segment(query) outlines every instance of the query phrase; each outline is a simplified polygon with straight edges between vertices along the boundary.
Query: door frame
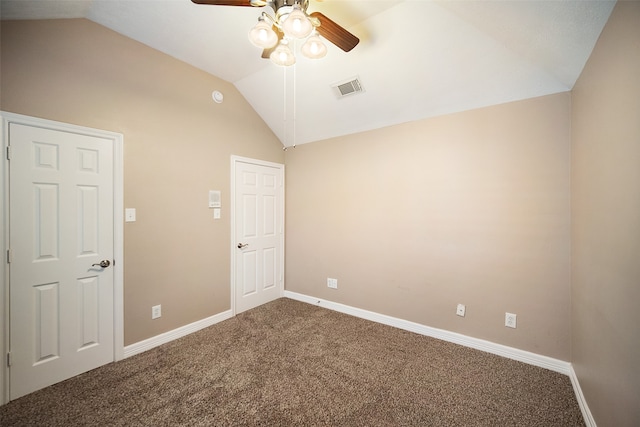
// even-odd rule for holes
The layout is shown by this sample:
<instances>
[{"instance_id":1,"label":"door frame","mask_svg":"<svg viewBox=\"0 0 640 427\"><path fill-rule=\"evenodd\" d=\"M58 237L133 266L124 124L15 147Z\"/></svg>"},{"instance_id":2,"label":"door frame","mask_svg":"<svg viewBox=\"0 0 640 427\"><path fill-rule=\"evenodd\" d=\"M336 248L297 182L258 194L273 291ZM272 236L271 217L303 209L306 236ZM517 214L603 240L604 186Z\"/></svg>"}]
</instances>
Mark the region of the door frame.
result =
<instances>
[{"instance_id":1,"label":"door frame","mask_svg":"<svg viewBox=\"0 0 640 427\"><path fill-rule=\"evenodd\" d=\"M123 253L123 234L124 210L123 206L124 184L123 166L124 162L123 135L119 133L65 123L8 112L0 111L2 136L3 158L0 164L0 176L2 176L0 219L3 235L0 244L3 259L0 263L0 306L2 310L0 317L0 389L0 405L8 403L9 395L9 370L7 356L10 348L9 297L9 270L8 266L9 234L9 172L8 163L9 127L11 123L109 139L113 144L113 169L114 198L113 202L114 216L114 361L124 359L124 317L123 294L124 260Z\"/></svg>"},{"instance_id":2,"label":"door frame","mask_svg":"<svg viewBox=\"0 0 640 427\"><path fill-rule=\"evenodd\" d=\"M279 249L281 254L280 259L280 273L282 278L279 282L279 293L281 297L284 295L285 281L284 267L285 267L284 247L285 235L285 164L276 163L233 155L231 156L230 187L230 220L231 231L230 250L231 272L230 270L231 308L232 316L236 316L236 255L238 251L236 246L237 242L236 229L236 170L238 163L246 163L275 168L280 170L282 174L282 182L280 188L280 208L282 216L282 233L280 234Z\"/></svg>"}]
</instances>

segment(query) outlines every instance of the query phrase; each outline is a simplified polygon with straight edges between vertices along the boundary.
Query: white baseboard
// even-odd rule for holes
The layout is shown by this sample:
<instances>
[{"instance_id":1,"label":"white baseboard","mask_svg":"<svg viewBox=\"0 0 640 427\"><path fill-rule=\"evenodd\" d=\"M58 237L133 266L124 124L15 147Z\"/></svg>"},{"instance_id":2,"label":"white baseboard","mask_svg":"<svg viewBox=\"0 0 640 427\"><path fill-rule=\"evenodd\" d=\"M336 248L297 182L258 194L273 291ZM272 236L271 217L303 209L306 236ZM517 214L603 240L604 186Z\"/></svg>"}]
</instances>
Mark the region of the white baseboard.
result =
<instances>
[{"instance_id":1,"label":"white baseboard","mask_svg":"<svg viewBox=\"0 0 640 427\"><path fill-rule=\"evenodd\" d=\"M571 370L571 364L568 362L506 346L448 331L369 311L289 291L285 291L284 296L299 301L324 307L329 309L405 330L483 351L551 370L562 374L569 375Z\"/></svg>"},{"instance_id":2,"label":"white baseboard","mask_svg":"<svg viewBox=\"0 0 640 427\"><path fill-rule=\"evenodd\" d=\"M232 310L229 310L209 317L161 334L139 342L129 345L124 348L124 358L126 358L138 354L174 340L233 317Z\"/></svg>"},{"instance_id":3,"label":"white baseboard","mask_svg":"<svg viewBox=\"0 0 640 427\"><path fill-rule=\"evenodd\" d=\"M596 423L592 415L588 406L585 398L580 386L579 381L575 372L571 365L569 376L571 380L575 395L582 413L585 423L587 427L597 427Z\"/></svg>"},{"instance_id":4,"label":"white baseboard","mask_svg":"<svg viewBox=\"0 0 640 427\"><path fill-rule=\"evenodd\" d=\"M571 363L530 352L440 329L342 304L289 291L284 291L284 297L311 304L379 323L472 348L557 372L569 376L580 408L587 427L597 427L583 394L577 377ZM124 352L124 358L138 354L233 317L232 311L229 310L125 347Z\"/></svg>"},{"instance_id":5,"label":"white baseboard","mask_svg":"<svg viewBox=\"0 0 640 427\"><path fill-rule=\"evenodd\" d=\"M571 363L564 361L479 339L448 331L369 311L334 302L289 291L284 291L285 297L358 317L412 332L476 349L547 369L569 376L580 408L587 427L597 427L583 394L577 377Z\"/></svg>"}]
</instances>

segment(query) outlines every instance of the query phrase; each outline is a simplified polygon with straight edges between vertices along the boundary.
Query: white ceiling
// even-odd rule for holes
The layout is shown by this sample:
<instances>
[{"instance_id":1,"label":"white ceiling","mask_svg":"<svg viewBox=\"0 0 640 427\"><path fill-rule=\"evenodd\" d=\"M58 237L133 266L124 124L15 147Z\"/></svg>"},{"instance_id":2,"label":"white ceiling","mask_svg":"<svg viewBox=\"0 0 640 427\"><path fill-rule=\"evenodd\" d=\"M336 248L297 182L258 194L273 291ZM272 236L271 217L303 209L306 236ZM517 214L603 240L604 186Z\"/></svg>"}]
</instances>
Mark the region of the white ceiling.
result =
<instances>
[{"instance_id":1,"label":"white ceiling","mask_svg":"<svg viewBox=\"0 0 640 427\"><path fill-rule=\"evenodd\" d=\"M313 61L298 55L297 65L284 69L260 58L261 50L249 43L247 34L264 8L197 5L188 0L1 0L1 19L87 18L233 83L286 146L301 144L444 114L571 90L584 66L615 4L615 0L510 0L506 1L408 0L310 0L309 12L319 10L360 38L360 44L347 54L331 44L326 58ZM356 76L360 78L365 92L338 100L330 85Z\"/></svg>"}]
</instances>

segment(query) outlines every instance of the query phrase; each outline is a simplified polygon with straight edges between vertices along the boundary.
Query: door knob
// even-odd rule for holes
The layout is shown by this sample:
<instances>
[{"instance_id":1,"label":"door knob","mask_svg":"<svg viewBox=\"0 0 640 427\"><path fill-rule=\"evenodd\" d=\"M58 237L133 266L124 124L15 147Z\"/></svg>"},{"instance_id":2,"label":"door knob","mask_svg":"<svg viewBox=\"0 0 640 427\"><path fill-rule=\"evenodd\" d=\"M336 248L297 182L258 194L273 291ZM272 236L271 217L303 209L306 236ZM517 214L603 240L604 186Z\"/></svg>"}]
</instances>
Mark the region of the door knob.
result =
<instances>
[{"instance_id":1,"label":"door knob","mask_svg":"<svg viewBox=\"0 0 640 427\"><path fill-rule=\"evenodd\" d=\"M240 243L236 246L240 249L241 249L249 245L250 244L246 244Z\"/></svg>"},{"instance_id":2,"label":"door knob","mask_svg":"<svg viewBox=\"0 0 640 427\"><path fill-rule=\"evenodd\" d=\"M104 268L110 267L111 263L109 260L103 260L99 263L95 263L91 265L94 266L98 266Z\"/></svg>"}]
</instances>

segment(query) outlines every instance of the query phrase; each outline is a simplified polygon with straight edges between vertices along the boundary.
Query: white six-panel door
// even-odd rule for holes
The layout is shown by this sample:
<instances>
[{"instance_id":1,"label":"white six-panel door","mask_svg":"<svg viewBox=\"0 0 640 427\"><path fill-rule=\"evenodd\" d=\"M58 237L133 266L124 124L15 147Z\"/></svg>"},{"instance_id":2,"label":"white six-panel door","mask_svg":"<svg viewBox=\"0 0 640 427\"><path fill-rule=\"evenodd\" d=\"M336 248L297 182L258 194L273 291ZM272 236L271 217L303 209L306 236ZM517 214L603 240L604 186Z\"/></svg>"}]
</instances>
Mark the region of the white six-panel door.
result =
<instances>
[{"instance_id":1,"label":"white six-panel door","mask_svg":"<svg viewBox=\"0 0 640 427\"><path fill-rule=\"evenodd\" d=\"M284 205L284 174L282 165L236 158L233 163L235 171L234 184L234 220L235 224L234 237L235 288L235 312L239 313L278 298L283 294L284 281L283 273Z\"/></svg>"},{"instance_id":2,"label":"white six-panel door","mask_svg":"<svg viewBox=\"0 0 640 427\"><path fill-rule=\"evenodd\" d=\"M113 143L109 139L11 123L9 128L11 155L9 166L10 232L11 257L10 268L10 400L89 370L114 360L114 266L100 267L100 261L114 262Z\"/></svg>"}]
</instances>

